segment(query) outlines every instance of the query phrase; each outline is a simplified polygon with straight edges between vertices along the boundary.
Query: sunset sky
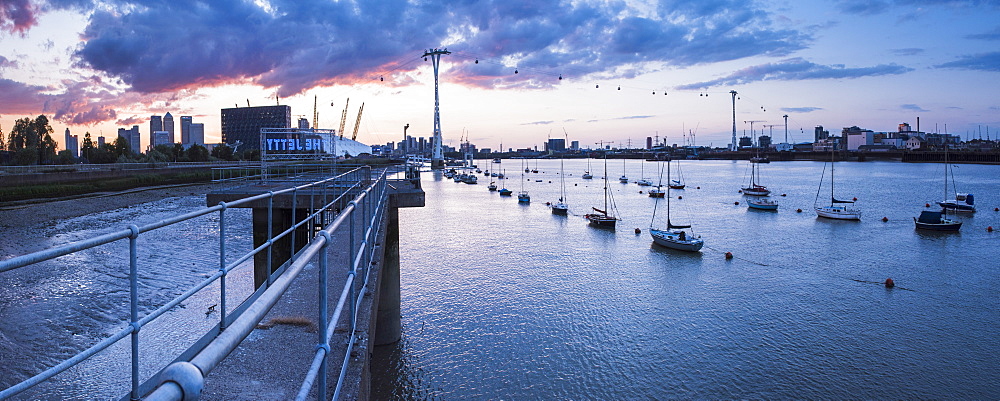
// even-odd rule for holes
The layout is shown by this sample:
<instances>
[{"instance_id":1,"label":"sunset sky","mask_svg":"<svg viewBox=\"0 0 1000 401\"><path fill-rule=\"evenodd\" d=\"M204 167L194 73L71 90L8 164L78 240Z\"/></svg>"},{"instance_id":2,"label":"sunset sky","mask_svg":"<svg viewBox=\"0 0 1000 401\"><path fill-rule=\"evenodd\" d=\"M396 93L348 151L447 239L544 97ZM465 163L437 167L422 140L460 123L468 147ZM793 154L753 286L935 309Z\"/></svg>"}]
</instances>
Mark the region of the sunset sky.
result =
<instances>
[{"instance_id":1,"label":"sunset sky","mask_svg":"<svg viewBox=\"0 0 1000 401\"><path fill-rule=\"evenodd\" d=\"M954 133L966 138L1000 134L1000 0L666 1L395 1L251 0L187 1L0 0L0 128L6 135L17 118L48 114L60 145L65 127L82 137L85 131L113 139L119 127L138 125L147 144L150 115L190 115L205 124L206 142L220 141L220 108L281 103L312 120L314 96L318 97L319 127L337 129L347 98L351 98L346 127L351 133L360 103L365 103L358 140L371 145L400 140L405 123L411 136L432 136L434 99L432 65L421 56L428 48L447 48L452 54L441 57L441 123L446 143L456 147L464 132L480 147L540 147L548 136L578 140L585 147L601 142L638 147L655 134L680 145L684 130L696 133L696 145L726 146L732 131L731 89L740 92L736 103L738 132L773 124L775 142L784 142L783 115L787 114L790 142L811 141L813 126L822 125L834 133L852 124L877 131L895 130L898 123L920 121L922 130Z\"/></svg>"}]
</instances>

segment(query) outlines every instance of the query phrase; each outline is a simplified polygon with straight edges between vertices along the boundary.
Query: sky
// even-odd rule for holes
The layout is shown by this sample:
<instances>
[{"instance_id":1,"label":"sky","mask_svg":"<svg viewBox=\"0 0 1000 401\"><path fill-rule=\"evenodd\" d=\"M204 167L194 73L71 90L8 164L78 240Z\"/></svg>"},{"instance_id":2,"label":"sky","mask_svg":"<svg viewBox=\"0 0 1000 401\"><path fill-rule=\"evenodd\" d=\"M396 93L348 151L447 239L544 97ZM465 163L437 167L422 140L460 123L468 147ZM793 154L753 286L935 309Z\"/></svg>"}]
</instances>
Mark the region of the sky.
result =
<instances>
[{"instance_id":1,"label":"sky","mask_svg":"<svg viewBox=\"0 0 1000 401\"><path fill-rule=\"evenodd\" d=\"M410 136L433 136L434 76L431 63L422 56L430 49L447 49L440 66L440 122L445 143L455 147L466 138L481 148L542 148L547 138L567 138L585 147L639 147L654 136L669 143L721 147L732 142L734 90L737 135L765 130L784 143L786 114L789 143L811 141L814 127L820 124L834 134L849 126L892 132L904 121L924 131L958 134L965 139L1000 135L1000 0L831 0L827 1L673 0L652 1L522 0L447 1L435 0L121 0L0 0L0 131L7 133L16 119L47 114L61 145L65 128L82 138L84 131L113 140L119 127L138 125L147 146L150 115L189 115L205 125L207 143L220 141L220 108L282 104L291 106L293 117L319 115L318 127L338 129L346 106L345 133L353 133L359 105L365 104L356 139L369 145L398 141L406 124Z\"/></svg>"}]
</instances>

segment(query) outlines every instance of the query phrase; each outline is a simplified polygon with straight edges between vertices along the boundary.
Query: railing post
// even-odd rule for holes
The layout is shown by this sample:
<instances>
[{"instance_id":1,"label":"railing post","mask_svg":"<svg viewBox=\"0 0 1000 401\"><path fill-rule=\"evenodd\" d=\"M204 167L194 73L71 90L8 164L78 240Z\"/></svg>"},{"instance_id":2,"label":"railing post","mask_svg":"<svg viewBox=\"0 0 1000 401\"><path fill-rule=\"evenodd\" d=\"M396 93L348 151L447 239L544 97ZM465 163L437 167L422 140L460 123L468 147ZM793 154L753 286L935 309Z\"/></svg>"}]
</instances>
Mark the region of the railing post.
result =
<instances>
[{"instance_id":1,"label":"railing post","mask_svg":"<svg viewBox=\"0 0 1000 401\"><path fill-rule=\"evenodd\" d=\"M137 240L139 233L139 227L133 224L128 227L132 234L129 237L130 271L129 275L130 289L130 324L132 328L131 337L131 400L139 400L139 335L140 327L138 323L138 283Z\"/></svg>"},{"instance_id":2,"label":"railing post","mask_svg":"<svg viewBox=\"0 0 1000 401\"><path fill-rule=\"evenodd\" d=\"M224 331L227 325L226 318L227 311L226 306L226 280L227 272L226 268L225 223L225 216L226 206L225 202L220 202L218 206L221 206L219 218L220 248L219 252L220 256L219 265L219 269L221 274L220 281L220 331Z\"/></svg>"},{"instance_id":3,"label":"railing post","mask_svg":"<svg viewBox=\"0 0 1000 401\"><path fill-rule=\"evenodd\" d=\"M296 228L297 223L296 218L296 211L297 191L298 187L297 186L293 188L292 194L293 198L292 202L291 219L291 232L288 234L291 235L291 247L290 249L291 255L289 259L291 261L295 261L296 249L296 242L297 232L298 228Z\"/></svg>"},{"instance_id":4,"label":"railing post","mask_svg":"<svg viewBox=\"0 0 1000 401\"><path fill-rule=\"evenodd\" d=\"M272 283L272 259L273 237L273 195L274 195L273 191L269 191L267 221L268 242L266 268L266 284L268 288Z\"/></svg>"},{"instance_id":5,"label":"railing post","mask_svg":"<svg viewBox=\"0 0 1000 401\"><path fill-rule=\"evenodd\" d=\"M319 328L318 332L319 346L324 348L325 352L320 366L317 396L317 400L326 400L327 380L327 370L329 355L329 345L326 339L326 335L328 328L328 278L327 274L328 266L328 252L329 246L332 241L330 234L324 230L319 233L324 239L324 244L322 248L319 264L320 269L319 274Z\"/></svg>"},{"instance_id":6,"label":"railing post","mask_svg":"<svg viewBox=\"0 0 1000 401\"><path fill-rule=\"evenodd\" d=\"M357 203L353 200L348 204L354 206L351 211L349 230L350 232L349 239L350 259L348 267L348 272L349 276L356 276L356 269L355 262L356 258L355 237L355 220L357 208ZM350 316L354 317L355 313L356 280L351 282L350 299ZM351 335L353 336L355 325L353 317L351 320Z\"/></svg>"}]
</instances>

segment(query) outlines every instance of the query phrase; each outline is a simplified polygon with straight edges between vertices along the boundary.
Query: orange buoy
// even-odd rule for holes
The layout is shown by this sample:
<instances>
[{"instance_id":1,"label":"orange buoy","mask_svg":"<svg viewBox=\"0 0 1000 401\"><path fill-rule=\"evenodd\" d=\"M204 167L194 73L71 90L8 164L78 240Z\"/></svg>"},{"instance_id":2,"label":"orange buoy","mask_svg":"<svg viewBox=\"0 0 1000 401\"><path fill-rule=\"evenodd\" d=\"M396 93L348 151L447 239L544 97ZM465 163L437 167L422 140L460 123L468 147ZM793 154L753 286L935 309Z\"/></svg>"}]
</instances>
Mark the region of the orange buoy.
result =
<instances>
[{"instance_id":1,"label":"orange buoy","mask_svg":"<svg viewBox=\"0 0 1000 401\"><path fill-rule=\"evenodd\" d=\"M680 195L678 195L678 199L682 199L682 196Z\"/></svg>"},{"instance_id":2,"label":"orange buoy","mask_svg":"<svg viewBox=\"0 0 1000 401\"><path fill-rule=\"evenodd\" d=\"M787 195L783 193L783 194L780 195L783 197L787 196Z\"/></svg>"},{"instance_id":3,"label":"orange buoy","mask_svg":"<svg viewBox=\"0 0 1000 401\"><path fill-rule=\"evenodd\" d=\"M549 202L544 203L548 206L549 205L551 205L551 203Z\"/></svg>"},{"instance_id":4,"label":"orange buoy","mask_svg":"<svg viewBox=\"0 0 1000 401\"><path fill-rule=\"evenodd\" d=\"M993 228L992 226L988 226L987 228L987 232L993 232Z\"/></svg>"},{"instance_id":5,"label":"orange buoy","mask_svg":"<svg viewBox=\"0 0 1000 401\"><path fill-rule=\"evenodd\" d=\"M738 193L742 193L743 191L742 190L738 190Z\"/></svg>"},{"instance_id":6,"label":"orange buoy","mask_svg":"<svg viewBox=\"0 0 1000 401\"><path fill-rule=\"evenodd\" d=\"M644 192L641 190L639 190L639 194L642 194Z\"/></svg>"},{"instance_id":7,"label":"orange buoy","mask_svg":"<svg viewBox=\"0 0 1000 401\"><path fill-rule=\"evenodd\" d=\"M549 182L548 180L548 183L552 183L551 179Z\"/></svg>"},{"instance_id":8,"label":"orange buoy","mask_svg":"<svg viewBox=\"0 0 1000 401\"><path fill-rule=\"evenodd\" d=\"M696 189L700 189L700 186L697 186Z\"/></svg>"},{"instance_id":9,"label":"orange buoy","mask_svg":"<svg viewBox=\"0 0 1000 401\"><path fill-rule=\"evenodd\" d=\"M734 204L735 205L739 205L739 201L735 201Z\"/></svg>"},{"instance_id":10,"label":"orange buoy","mask_svg":"<svg viewBox=\"0 0 1000 401\"><path fill-rule=\"evenodd\" d=\"M639 234L641 233L641 229L639 228L635 228L635 234Z\"/></svg>"},{"instance_id":11,"label":"orange buoy","mask_svg":"<svg viewBox=\"0 0 1000 401\"><path fill-rule=\"evenodd\" d=\"M857 197L855 197L854 196L853 201L857 201Z\"/></svg>"},{"instance_id":12,"label":"orange buoy","mask_svg":"<svg viewBox=\"0 0 1000 401\"><path fill-rule=\"evenodd\" d=\"M925 207L930 207L929 203L925 203Z\"/></svg>"},{"instance_id":13,"label":"orange buoy","mask_svg":"<svg viewBox=\"0 0 1000 401\"><path fill-rule=\"evenodd\" d=\"M1000 207L996 207L995 206L994 211L1000 211Z\"/></svg>"},{"instance_id":14,"label":"orange buoy","mask_svg":"<svg viewBox=\"0 0 1000 401\"><path fill-rule=\"evenodd\" d=\"M883 217L882 220L883 222L887 222L888 220L888 218L887 217Z\"/></svg>"},{"instance_id":15,"label":"orange buoy","mask_svg":"<svg viewBox=\"0 0 1000 401\"><path fill-rule=\"evenodd\" d=\"M796 210L797 213L801 213L802 211L802 209L800 208Z\"/></svg>"},{"instance_id":16,"label":"orange buoy","mask_svg":"<svg viewBox=\"0 0 1000 401\"><path fill-rule=\"evenodd\" d=\"M725 254L725 259L727 259L728 260L733 258L733 254L732 253L727 251Z\"/></svg>"},{"instance_id":17,"label":"orange buoy","mask_svg":"<svg viewBox=\"0 0 1000 401\"><path fill-rule=\"evenodd\" d=\"M894 287L894 283L893 279L889 278L887 278L884 283L884 286L887 288L892 288Z\"/></svg>"},{"instance_id":18,"label":"orange buoy","mask_svg":"<svg viewBox=\"0 0 1000 401\"><path fill-rule=\"evenodd\" d=\"M578 186L578 184L574 184L574 186Z\"/></svg>"}]
</instances>

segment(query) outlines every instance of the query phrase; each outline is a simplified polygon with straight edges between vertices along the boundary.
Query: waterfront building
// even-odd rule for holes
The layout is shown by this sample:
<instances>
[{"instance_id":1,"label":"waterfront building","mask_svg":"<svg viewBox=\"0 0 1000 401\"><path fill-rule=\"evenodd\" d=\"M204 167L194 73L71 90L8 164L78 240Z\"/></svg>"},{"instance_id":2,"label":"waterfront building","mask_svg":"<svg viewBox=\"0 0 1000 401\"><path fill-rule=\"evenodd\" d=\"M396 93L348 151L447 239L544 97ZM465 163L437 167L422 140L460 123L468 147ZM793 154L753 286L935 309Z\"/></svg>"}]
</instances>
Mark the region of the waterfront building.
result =
<instances>
[{"instance_id":1,"label":"waterfront building","mask_svg":"<svg viewBox=\"0 0 1000 401\"><path fill-rule=\"evenodd\" d=\"M565 151L566 149L566 140L563 138L549 138L546 144L546 149L548 152Z\"/></svg>"},{"instance_id":2,"label":"waterfront building","mask_svg":"<svg viewBox=\"0 0 1000 401\"><path fill-rule=\"evenodd\" d=\"M297 126L300 129L309 129L310 125L308 119L304 118L305 117L301 117L298 119Z\"/></svg>"},{"instance_id":3,"label":"waterfront building","mask_svg":"<svg viewBox=\"0 0 1000 401\"><path fill-rule=\"evenodd\" d=\"M181 130L181 143L184 145L189 145L191 142L190 134L191 128L191 124L193 123L192 116L180 116Z\"/></svg>"},{"instance_id":4,"label":"waterfront building","mask_svg":"<svg viewBox=\"0 0 1000 401\"><path fill-rule=\"evenodd\" d=\"M273 106L241 107L221 109L221 121L222 141L239 149L260 149L261 128L291 128L291 113L290 106L284 105L277 105Z\"/></svg>"},{"instance_id":5,"label":"waterfront building","mask_svg":"<svg viewBox=\"0 0 1000 401\"><path fill-rule=\"evenodd\" d=\"M155 131L152 136L154 138L151 147L155 147L159 145L172 145L171 136L168 131Z\"/></svg>"},{"instance_id":6,"label":"waterfront building","mask_svg":"<svg viewBox=\"0 0 1000 401\"><path fill-rule=\"evenodd\" d=\"M856 126L842 128L842 137L847 139L847 150L851 151L855 151L859 150L861 146L868 145L875 145L874 136L874 131L860 128Z\"/></svg>"},{"instance_id":7,"label":"waterfront building","mask_svg":"<svg viewBox=\"0 0 1000 401\"><path fill-rule=\"evenodd\" d=\"M79 137L76 135L71 135L69 128L65 128L65 140L64 142L66 150L70 151L73 157L80 157L79 146Z\"/></svg>"},{"instance_id":8,"label":"waterfront building","mask_svg":"<svg viewBox=\"0 0 1000 401\"><path fill-rule=\"evenodd\" d=\"M149 132L150 132L149 143L151 144L154 142L153 133L157 131L163 131L163 121L162 116L157 115L153 115L150 119L150 123Z\"/></svg>"},{"instance_id":9,"label":"waterfront building","mask_svg":"<svg viewBox=\"0 0 1000 401\"><path fill-rule=\"evenodd\" d=\"M170 143L176 143L175 136L175 132L173 116L168 112L163 116L163 131L169 132Z\"/></svg>"},{"instance_id":10,"label":"waterfront building","mask_svg":"<svg viewBox=\"0 0 1000 401\"><path fill-rule=\"evenodd\" d=\"M905 144L905 148L909 150L914 150L919 149L923 147L925 142L920 136L915 135L911 135L908 140L906 140Z\"/></svg>"},{"instance_id":11,"label":"waterfront building","mask_svg":"<svg viewBox=\"0 0 1000 401\"><path fill-rule=\"evenodd\" d=\"M752 147L753 145L752 140L753 139L747 136L744 136L739 139L739 148L745 148Z\"/></svg>"},{"instance_id":12,"label":"waterfront building","mask_svg":"<svg viewBox=\"0 0 1000 401\"><path fill-rule=\"evenodd\" d=\"M767 148L771 147L771 137L766 135L762 135L758 137L758 147L763 148Z\"/></svg>"},{"instance_id":13,"label":"waterfront building","mask_svg":"<svg viewBox=\"0 0 1000 401\"><path fill-rule=\"evenodd\" d=\"M574 150L580 150L580 145L579 141L571 141L571 149ZM502 149L501 150L502 152Z\"/></svg>"},{"instance_id":14,"label":"waterfront building","mask_svg":"<svg viewBox=\"0 0 1000 401\"><path fill-rule=\"evenodd\" d=\"M814 130L814 142L820 142L829 138L829 131L825 130L822 125L817 125Z\"/></svg>"},{"instance_id":15,"label":"waterfront building","mask_svg":"<svg viewBox=\"0 0 1000 401\"><path fill-rule=\"evenodd\" d=\"M137 154L141 153L141 136L138 125L133 125L132 128L127 130L123 128L119 128L118 132L118 136L124 139L129 142L130 148L132 152ZM103 142L99 142L99 144Z\"/></svg>"},{"instance_id":16,"label":"waterfront building","mask_svg":"<svg viewBox=\"0 0 1000 401\"><path fill-rule=\"evenodd\" d=\"M103 136L98 136L97 139L97 147L99 147L105 144L105 137Z\"/></svg>"},{"instance_id":17,"label":"waterfront building","mask_svg":"<svg viewBox=\"0 0 1000 401\"><path fill-rule=\"evenodd\" d=\"M191 123L189 130L189 143L186 145L192 145L196 144L204 146L205 145L204 132L204 123Z\"/></svg>"}]
</instances>

